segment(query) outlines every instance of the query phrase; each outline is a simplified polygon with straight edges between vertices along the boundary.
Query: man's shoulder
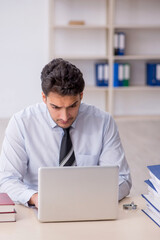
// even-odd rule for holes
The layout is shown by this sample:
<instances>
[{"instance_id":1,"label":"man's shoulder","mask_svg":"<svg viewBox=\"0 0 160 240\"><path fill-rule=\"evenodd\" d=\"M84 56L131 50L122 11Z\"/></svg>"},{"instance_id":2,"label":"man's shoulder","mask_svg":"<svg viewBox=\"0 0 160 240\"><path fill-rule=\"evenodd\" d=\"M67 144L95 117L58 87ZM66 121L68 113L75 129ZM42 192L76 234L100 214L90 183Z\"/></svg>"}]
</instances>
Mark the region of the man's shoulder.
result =
<instances>
[{"instance_id":1,"label":"man's shoulder","mask_svg":"<svg viewBox=\"0 0 160 240\"><path fill-rule=\"evenodd\" d=\"M78 116L75 123L76 128L85 130L86 131L91 132L91 131L95 132L94 130L96 129L96 133L98 129L99 132L109 128L109 126L113 125L114 121L112 117L109 113L102 110L92 105L87 105L89 104L82 103L80 107Z\"/></svg>"},{"instance_id":2,"label":"man's shoulder","mask_svg":"<svg viewBox=\"0 0 160 240\"><path fill-rule=\"evenodd\" d=\"M43 103L36 103L38 104L31 105L14 114L11 118L9 122L10 124L15 123L20 124L26 122L30 123L34 122L39 119L44 118L46 111L46 105Z\"/></svg>"},{"instance_id":3,"label":"man's shoulder","mask_svg":"<svg viewBox=\"0 0 160 240\"><path fill-rule=\"evenodd\" d=\"M31 105L14 114L13 117L17 119L29 118L34 117L38 115L43 114L46 110L46 105L43 103L36 103L38 104Z\"/></svg>"},{"instance_id":4,"label":"man's shoulder","mask_svg":"<svg viewBox=\"0 0 160 240\"><path fill-rule=\"evenodd\" d=\"M81 115L90 116L90 117L105 118L109 118L110 116L110 114L109 113L102 110L93 105L85 104L87 103L82 103L80 107L80 111L79 111Z\"/></svg>"}]
</instances>

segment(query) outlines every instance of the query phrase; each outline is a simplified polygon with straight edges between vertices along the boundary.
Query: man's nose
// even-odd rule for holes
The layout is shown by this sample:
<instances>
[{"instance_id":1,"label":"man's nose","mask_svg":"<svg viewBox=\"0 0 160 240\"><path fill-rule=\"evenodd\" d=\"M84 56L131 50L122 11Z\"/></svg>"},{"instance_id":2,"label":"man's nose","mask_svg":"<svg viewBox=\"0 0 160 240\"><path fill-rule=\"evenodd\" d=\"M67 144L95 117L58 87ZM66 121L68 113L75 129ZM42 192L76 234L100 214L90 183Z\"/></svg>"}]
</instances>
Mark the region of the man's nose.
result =
<instances>
[{"instance_id":1,"label":"man's nose","mask_svg":"<svg viewBox=\"0 0 160 240\"><path fill-rule=\"evenodd\" d=\"M67 109L62 109L61 114L61 118L63 121L67 121L68 119L68 113Z\"/></svg>"}]
</instances>

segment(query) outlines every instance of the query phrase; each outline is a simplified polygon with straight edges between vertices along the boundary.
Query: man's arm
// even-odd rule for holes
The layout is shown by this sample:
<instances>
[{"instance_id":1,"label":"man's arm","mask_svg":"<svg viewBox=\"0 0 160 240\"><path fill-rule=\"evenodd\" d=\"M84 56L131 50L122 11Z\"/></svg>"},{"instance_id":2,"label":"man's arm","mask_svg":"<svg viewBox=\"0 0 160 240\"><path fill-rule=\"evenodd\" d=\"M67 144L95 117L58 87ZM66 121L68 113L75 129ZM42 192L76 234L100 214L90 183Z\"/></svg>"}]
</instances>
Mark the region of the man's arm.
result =
<instances>
[{"instance_id":1,"label":"man's arm","mask_svg":"<svg viewBox=\"0 0 160 240\"><path fill-rule=\"evenodd\" d=\"M0 158L0 191L3 192L7 192L13 201L23 204L27 206L28 206L28 202L32 195L38 191L31 189L23 182L23 178L27 170L28 164L28 157L25 149L24 140L20 127L15 118L16 117L12 117L7 127Z\"/></svg>"},{"instance_id":2,"label":"man's arm","mask_svg":"<svg viewBox=\"0 0 160 240\"><path fill-rule=\"evenodd\" d=\"M110 115L108 122L108 123L104 132L103 142L102 151L99 162L100 165L118 165L119 167L119 200L120 200L129 194L132 184L129 167L127 162L121 142L116 124L111 116Z\"/></svg>"}]
</instances>

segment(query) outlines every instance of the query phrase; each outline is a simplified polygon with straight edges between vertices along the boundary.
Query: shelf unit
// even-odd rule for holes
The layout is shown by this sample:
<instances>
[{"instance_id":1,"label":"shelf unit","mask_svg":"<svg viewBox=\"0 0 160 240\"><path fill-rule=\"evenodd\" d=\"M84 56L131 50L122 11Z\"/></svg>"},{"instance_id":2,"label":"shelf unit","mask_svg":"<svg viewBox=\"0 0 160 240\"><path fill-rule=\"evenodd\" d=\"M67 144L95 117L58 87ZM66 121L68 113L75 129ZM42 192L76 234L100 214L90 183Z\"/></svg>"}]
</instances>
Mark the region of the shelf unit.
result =
<instances>
[{"instance_id":1,"label":"shelf unit","mask_svg":"<svg viewBox=\"0 0 160 240\"><path fill-rule=\"evenodd\" d=\"M105 0L49 0L49 59L60 57L68 60L80 68L83 73L86 84L84 99L85 102L95 105L115 116L130 115L160 115L160 87L152 87L146 86L146 73L145 64L148 62L160 62L160 16L159 14L160 4L159 0ZM113 88L113 66L114 62L123 63L129 63L131 66L131 78L129 87L123 87ZM109 87L95 87L95 63L106 62L109 66ZM126 36L125 56L114 56L114 33L117 31L124 31ZM69 25L70 20L77 21L84 21L85 25Z\"/></svg>"}]
</instances>

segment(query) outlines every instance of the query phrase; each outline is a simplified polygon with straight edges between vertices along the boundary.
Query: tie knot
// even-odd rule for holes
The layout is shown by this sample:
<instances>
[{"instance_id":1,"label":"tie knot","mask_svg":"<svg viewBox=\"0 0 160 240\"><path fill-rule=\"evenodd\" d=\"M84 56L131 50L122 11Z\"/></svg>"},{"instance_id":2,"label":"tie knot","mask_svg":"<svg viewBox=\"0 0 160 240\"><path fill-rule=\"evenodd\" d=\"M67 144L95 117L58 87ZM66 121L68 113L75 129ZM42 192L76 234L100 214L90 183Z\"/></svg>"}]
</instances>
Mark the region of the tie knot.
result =
<instances>
[{"instance_id":1,"label":"tie knot","mask_svg":"<svg viewBox=\"0 0 160 240\"><path fill-rule=\"evenodd\" d=\"M67 133L68 134L70 130L70 126L69 128L63 128L64 133Z\"/></svg>"}]
</instances>

